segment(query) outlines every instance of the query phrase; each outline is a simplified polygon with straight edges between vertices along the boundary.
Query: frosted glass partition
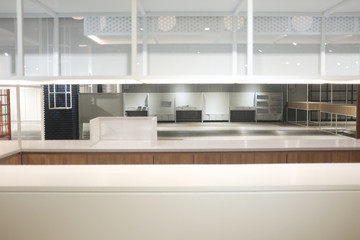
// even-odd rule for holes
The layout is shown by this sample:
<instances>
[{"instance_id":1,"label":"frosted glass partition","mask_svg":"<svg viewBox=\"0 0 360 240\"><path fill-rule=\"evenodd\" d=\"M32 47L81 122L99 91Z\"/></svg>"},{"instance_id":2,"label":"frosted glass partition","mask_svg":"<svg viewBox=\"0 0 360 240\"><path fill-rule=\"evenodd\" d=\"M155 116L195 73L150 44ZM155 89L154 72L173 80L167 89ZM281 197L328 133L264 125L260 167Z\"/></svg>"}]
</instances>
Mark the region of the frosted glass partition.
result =
<instances>
[{"instance_id":1,"label":"frosted glass partition","mask_svg":"<svg viewBox=\"0 0 360 240\"><path fill-rule=\"evenodd\" d=\"M328 76L360 76L360 64L359 66L360 58L360 16L333 16L326 18L325 59L326 66L325 69L325 74ZM356 2L357 6L360 3ZM349 4L353 4L350 1Z\"/></svg>"},{"instance_id":2,"label":"frosted glass partition","mask_svg":"<svg viewBox=\"0 0 360 240\"><path fill-rule=\"evenodd\" d=\"M233 25L231 16L206 16L206 13L202 13L201 16L193 15L195 16L188 15L182 16L166 15L142 17L139 22L138 45L138 54L137 65L139 74L156 76L161 75L201 75L205 74L218 75L227 75L233 73L232 65L233 63L232 52L237 50L232 47L233 39ZM241 28L241 34L244 35L243 22L240 22ZM243 19L239 19L238 21L245 21ZM175 8L174 12L179 11ZM240 33L240 28L237 28Z\"/></svg>"},{"instance_id":3,"label":"frosted glass partition","mask_svg":"<svg viewBox=\"0 0 360 240\"><path fill-rule=\"evenodd\" d=\"M92 146L102 141L146 141L155 142L157 139L157 117L99 117L94 119L90 120L90 141Z\"/></svg>"},{"instance_id":4,"label":"frosted glass partition","mask_svg":"<svg viewBox=\"0 0 360 240\"><path fill-rule=\"evenodd\" d=\"M253 24L254 29L253 62L254 69L253 70L255 75L285 75L289 76L293 75L300 76L320 76L320 64L321 40L321 16L303 15L304 16L293 15L282 15L283 12L279 12L265 16L261 13L270 11L260 1L254 1L254 20ZM293 6L293 10L287 9L284 13L293 11L301 7L300 1L294 1Z\"/></svg>"}]
</instances>

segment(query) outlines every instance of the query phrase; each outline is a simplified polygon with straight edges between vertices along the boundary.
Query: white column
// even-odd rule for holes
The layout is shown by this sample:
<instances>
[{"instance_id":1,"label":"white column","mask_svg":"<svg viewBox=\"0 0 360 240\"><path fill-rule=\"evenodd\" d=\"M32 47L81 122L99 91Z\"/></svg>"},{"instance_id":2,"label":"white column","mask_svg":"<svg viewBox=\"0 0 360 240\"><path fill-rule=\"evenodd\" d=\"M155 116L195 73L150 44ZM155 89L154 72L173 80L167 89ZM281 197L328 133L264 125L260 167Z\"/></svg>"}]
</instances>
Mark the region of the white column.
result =
<instances>
[{"instance_id":1,"label":"white column","mask_svg":"<svg viewBox=\"0 0 360 240\"><path fill-rule=\"evenodd\" d=\"M238 73L238 67L237 69L238 63L237 45L237 16L233 15L235 16L232 16L232 20L233 24L232 23L233 31L232 48L232 73L235 77Z\"/></svg>"},{"instance_id":2,"label":"white column","mask_svg":"<svg viewBox=\"0 0 360 240\"><path fill-rule=\"evenodd\" d=\"M143 66L143 76L147 76L148 74L148 33L147 24L146 15L144 15L143 18L143 50L142 54Z\"/></svg>"},{"instance_id":3,"label":"white column","mask_svg":"<svg viewBox=\"0 0 360 240\"><path fill-rule=\"evenodd\" d=\"M247 74L248 76L252 76L253 74L253 0L248 0L247 13L247 26L248 30L247 31Z\"/></svg>"},{"instance_id":4,"label":"white column","mask_svg":"<svg viewBox=\"0 0 360 240\"><path fill-rule=\"evenodd\" d=\"M17 62L16 69L18 78L19 77L23 77L24 75L24 54L23 33L23 0L16 0L17 20ZM18 144L21 149L22 145L22 140L21 121L21 111L20 106L21 102L20 95L20 88L18 85L16 88L17 110L17 124L18 140Z\"/></svg>"},{"instance_id":5,"label":"white column","mask_svg":"<svg viewBox=\"0 0 360 240\"><path fill-rule=\"evenodd\" d=\"M320 76L325 76L326 72L326 17L323 16L321 19L321 37L320 60Z\"/></svg>"},{"instance_id":6,"label":"white column","mask_svg":"<svg viewBox=\"0 0 360 240\"><path fill-rule=\"evenodd\" d=\"M131 11L131 55L131 73L132 77L134 77L138 74L136 74L137 70L137 0L132 0Z\"/></svg>"},{"instance_id":7,"label":"white column","mask_svg":"<svg viewBox=\"0 0 360 240\"><path fill-rule=\"evenodd\" d=\"M54 44L53 49L53 75L55 76L59 76L60 74L60 60L59 62L60 57L60 53L59 38L60 34L59 19L58 17L54 17L54 21L53 44Z\"/></svg>"}]
</instances>

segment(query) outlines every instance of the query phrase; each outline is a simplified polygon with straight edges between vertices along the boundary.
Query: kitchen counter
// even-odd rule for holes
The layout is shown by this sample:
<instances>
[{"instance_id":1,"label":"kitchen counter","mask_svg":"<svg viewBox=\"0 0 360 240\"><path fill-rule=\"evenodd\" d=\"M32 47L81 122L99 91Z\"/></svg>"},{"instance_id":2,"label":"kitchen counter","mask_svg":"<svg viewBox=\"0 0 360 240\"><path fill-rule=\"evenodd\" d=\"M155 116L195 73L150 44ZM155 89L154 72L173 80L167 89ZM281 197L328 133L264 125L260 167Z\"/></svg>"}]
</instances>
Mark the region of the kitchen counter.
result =
<instances>
[{"instance_id":1,"label":"kitchen counter","mask_svg":"<svg viewBox=\"0 0 360 240\"><path fill-rule=\"evenodd\" d=\"M315 136L301 139L289 139L285 140L268 138L244 140L159 140L154 142L146 141L102 141L91 147L90 141L86 140L64 140L34 141L36 140L23 141L22 146L22 151L27 152L97 152L101 151L108 152L197 152L215 152L222 151L226 152L239 151L298 151L311 150L315 151L326 150L360 150L360 141L355 139L348 138L340 139L327 139L324 137L317 137ZM1 149L6 152L5 148Z\"/></svg>"},{"instance_id":2,"label":"kitchen counter","mask_svg":"<svg viewBox=\"0 0 360 240\"><path fill-rule=\"evenodd\" d=\"M30 140L22 141L22 148L20 149L17 141L2 141L0 144L0 158L4 158L11 155L22 151L23 152L223 152L276 151L331 151L360 150L360 141L352 138L328 139L324 137L318 137L315 136L301 139L289 139L285 140L268 138L243 140L159 140L155 142L137 141L102 141L92 147L89 140L50 140L46 141L36 140Z\"/></svg>"}]
</instances>

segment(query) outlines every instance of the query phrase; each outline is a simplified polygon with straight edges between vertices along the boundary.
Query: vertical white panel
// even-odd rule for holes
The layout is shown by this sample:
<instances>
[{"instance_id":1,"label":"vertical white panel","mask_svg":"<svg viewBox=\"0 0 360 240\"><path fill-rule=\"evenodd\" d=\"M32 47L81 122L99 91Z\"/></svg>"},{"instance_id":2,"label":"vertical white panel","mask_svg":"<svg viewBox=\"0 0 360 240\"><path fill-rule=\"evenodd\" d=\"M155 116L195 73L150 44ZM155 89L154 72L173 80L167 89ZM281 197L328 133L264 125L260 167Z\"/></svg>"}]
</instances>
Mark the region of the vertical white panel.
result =
<instances>
[{"instance_id":1,"label":"vertical white panel","mask_svg":"<svg viewBox=\"0 0 360 240\"><path fill-rule=\"evenodd\" d=\"M247 74L248 76L252 76L253 74L253 0L248 0L247 16L247 28L248 26L247 33Z\"/></svg>"}]
</instances>

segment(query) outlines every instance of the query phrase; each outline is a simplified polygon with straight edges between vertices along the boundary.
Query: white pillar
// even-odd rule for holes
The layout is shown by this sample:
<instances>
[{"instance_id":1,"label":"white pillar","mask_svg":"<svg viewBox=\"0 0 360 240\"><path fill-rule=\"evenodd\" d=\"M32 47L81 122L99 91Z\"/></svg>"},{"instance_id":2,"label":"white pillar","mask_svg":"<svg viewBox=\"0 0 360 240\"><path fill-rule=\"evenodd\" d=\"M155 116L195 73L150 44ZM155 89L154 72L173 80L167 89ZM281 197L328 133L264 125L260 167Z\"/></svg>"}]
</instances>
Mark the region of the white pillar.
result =
<instances>
[{"instance_id":1,"label":"white pillar","mask_svg":"<svg viewBox=\"0 0 360 240\"><path fill-rule=\"evenodd\" d=\"M60 60L59 62L60 56L59 38L60 34L59 19L58 17L54 17L54 21L53 44L54 44L53 49L53 75L55 76L59 76L60 74Z\"/></svg>"},{"instance_id":2,"label":"white pillar","mask_svg":"<svg viewBox=\"0 0 360 240\"><path fill-rule=\"evenodd\" d=\"M16 0L17 20L17 63L16 68L18 78L19 77L23 77L24 75L24 54L23 33L23 0ZM20 88L18 85L16 88L17 110L17 124L18 140L18 144L21 149L22 145L22 140L21 121L21 111L20 106L21 102L20 95Z\"/></svg>"},{"instance_id":3,"label":"white pillar","mask_svg":"<svg viewBox=\"0 0 360 240\"><path fill-rule=\"evenodd\" d=\"M320 64L320 76L325 76L326 68L326 31L326 17L323 16L321 19L321 37L320 59L319 58Z\"/></svg>"},{"instance_id":4,"label":"white pillar","mask_svg":"<svg viewBox=\"0 0 360 240\"><path fill-rule=\"evenodd\" d=\"M252 76L253 74L253 0L248 0L247 13L247 28L248 26L247 33L247 74L248 76Z\"/></svg>"},{"instance_id":5,"label":"white pillar","mask_svg":"<svg viewBox=\"0 0 360 240\"><path fill-rule=\"evenodd\" d=\"M237 45L237 16L233 15L235 16L232 16L232 20L233 24L232 23L233 31L232 48L232 73L234 76L238 75L238 67L237 69L238 63Z\"/></svg>"},{"instance_id":6,"label":"white pillar","mask_svg":"<svg viewBox=\"0 0 360 240\"><path fill-rule=\"evenodd\" d=\"M137 70L137 0L132 0L131 17L131 61L131 73L132 77L134 77L138 74L136 74Z\"/></svg>"},{"instance_id":7,"label":"white pillar","mask_svg":"<svg viewBox=\"0 0 360 240\"><path fill-rule=\"evenodd\" d=\"M146 15L144 15L143 18L143 50L142 54L143 66L143 76L147 76L148 74L148 33L147 24Z\"/></svg>"}]
</instances>

